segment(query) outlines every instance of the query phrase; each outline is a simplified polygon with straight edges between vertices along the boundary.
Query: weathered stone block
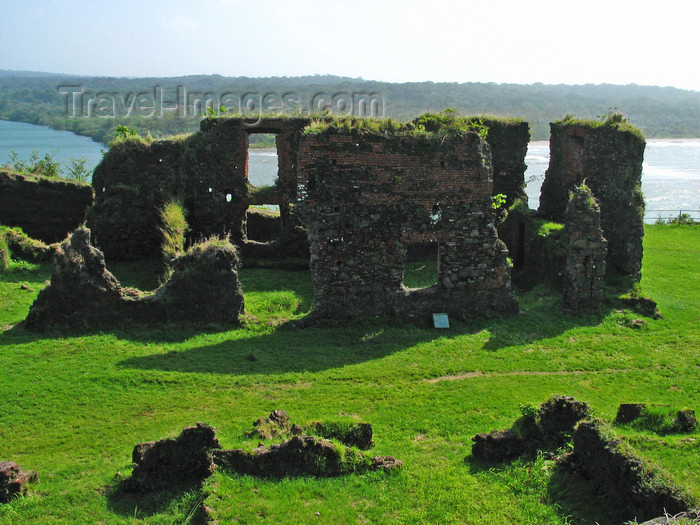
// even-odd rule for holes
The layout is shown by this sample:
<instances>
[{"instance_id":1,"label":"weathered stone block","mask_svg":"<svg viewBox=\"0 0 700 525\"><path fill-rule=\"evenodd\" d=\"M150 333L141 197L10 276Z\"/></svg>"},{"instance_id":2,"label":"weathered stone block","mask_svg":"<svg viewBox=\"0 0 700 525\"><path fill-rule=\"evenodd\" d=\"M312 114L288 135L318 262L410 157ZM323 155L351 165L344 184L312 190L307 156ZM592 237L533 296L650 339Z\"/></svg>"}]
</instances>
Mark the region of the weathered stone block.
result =
<instances>
[{"instance_id":1,"label":"weathered stone block","mask_svg":"<svg viewBox=\"0 0 700 525\"><path fill-rule=\"evenodd\" d=\"M478 434L473 437L472 454L477 459L488 462L502 462L511 460L517 458L525 452L525 446L522 438L509 429L498 430L487 433Z\"/></svg>"},{"instance_id":2,"label":"weathered stone block","mask_svg":"<svg viewBox=\"0 0 700 525\"><path fill-rule=\"evenodd\" d=\"M210 454L211 450L220 448L214 429L204 423L198 423L194 426L185 428L176 439L167 439L156 442L141 443L135 446L132 456L135 467L131 476L123 481L123 490L143 492L162 489L174 485L200 482L212 473L213 465Z\"/></svg>"},{"instance_id":3,"label":"weathered stone block","mask_svg":"<svg viewBox=\"0 0 700 525\"><path fill-rule=\"evenodd\" d=\"M624 403L619 405L615 421L618 424L626 424L631 422L638 418L643 412L646 408L646 405L642 403Z\"/></svg>"},{"instance_id":4,"label":"weathered stone block","mask_svg":"<svg viewBox=\"0 0 700 525\"><path fill-rule=\"evenodd\" d=\"M27 489L27 485L38 481L38 473L31 471L23 471L17 463L10 461L0 461L0 503L7 503L17 496L24 494Z\"/></svg>"}]
</instances>

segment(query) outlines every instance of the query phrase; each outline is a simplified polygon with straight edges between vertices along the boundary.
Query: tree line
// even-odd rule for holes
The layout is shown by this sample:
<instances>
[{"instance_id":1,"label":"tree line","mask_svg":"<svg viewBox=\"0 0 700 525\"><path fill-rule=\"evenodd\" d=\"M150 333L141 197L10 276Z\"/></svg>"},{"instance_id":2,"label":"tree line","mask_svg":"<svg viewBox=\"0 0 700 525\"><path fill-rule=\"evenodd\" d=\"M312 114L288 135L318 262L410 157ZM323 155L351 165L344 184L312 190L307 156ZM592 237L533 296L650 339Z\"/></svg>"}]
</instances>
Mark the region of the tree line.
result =
<instances>
[{"instance_id":1,"label":"tree line","mask_svg":"<svg viewBox=\"0 0 700 525\"><path fill-rule=\"evenodd\" d=\"M0 71L0 118L69 130L107 144L112 139L117 126L124 125L143 135L151 134L155 138L198 130L202 117L220 114L225 109L231 112L245 111L252 104L254 113L262 107L269 115L277 111L289 116L322 110L339 115L351 110L353 95L371 95L381 103L381 115L407 121L427 111L437 112L451 107L466 115L494 115L521 118L529 122L533 140L548 140L550 123L569 114L588 119L605 115L613 108L623 113L650 138L675 137L700 137L700 92L667 87L628 85L571 85L413 82L409 83L391 83L328 75L255 78L211 75L159 78L118 78L86 77ZM178 96L181 102L176 110Z\"/></svg>"}]
</instances>

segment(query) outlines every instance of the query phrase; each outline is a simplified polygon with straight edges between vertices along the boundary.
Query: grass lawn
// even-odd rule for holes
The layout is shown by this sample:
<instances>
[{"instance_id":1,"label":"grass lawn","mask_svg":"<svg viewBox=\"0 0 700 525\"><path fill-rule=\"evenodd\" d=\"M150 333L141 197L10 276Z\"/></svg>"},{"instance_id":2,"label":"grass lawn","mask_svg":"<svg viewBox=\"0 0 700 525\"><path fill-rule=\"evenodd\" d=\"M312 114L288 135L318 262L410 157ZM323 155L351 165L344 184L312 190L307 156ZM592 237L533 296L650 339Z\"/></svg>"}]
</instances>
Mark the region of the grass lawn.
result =
<instances>
[{"instance_id":1,"label":"grass lawn","mask_svg":"<svg viewBox=\"0 0 700 525\"><path fill-rule=\"evenodd\" d=\"M17 327L50 274L50 266L15 264L0 279L0 460L12 460L41 475L28 496L0 506L0 523L198 523L202 504L221 523L442 523L507 524L620 523L619 515L593 500L592 488L561 476L545 458L492 467L469 461L472 435L512 425L521 404L539 404L558 392L588 402L600 417L614 418L619 402L654 402L700 411L700 227L655 225L646 227L642 293L658 301L664 320L646 319L648 328L632 329L628 323L640 315L612 308L597 316L574 318L559 311L560 296L545 285L519 295L522 313L509 318L471 321L444 331L386 320L334 324L326 328L294 329L282 323L310 311L313 292L309 272L243 267L240 272L248 314L241 328L227 331L215 326L199 331L121 327L110 332L86 334L34 334ZM115 490L120 477L129 474L134 444L173 436L199 420L215 427L223 447L258 445L243 435L255 420L278 408L286 410L294 421L328 420L349 415L374 424L375 455L392 455L404 461L404 469L388 474L379 472L328 479L307 478L268 480L218 473L198 488L127 499ZM628 441L700 500L700 433L668 436L625 430ZM157 265L110 267L125 285L152 288ZM430 283L435 274L429 264L411 263L406 284Z\"/></svg>"}]
</instances>

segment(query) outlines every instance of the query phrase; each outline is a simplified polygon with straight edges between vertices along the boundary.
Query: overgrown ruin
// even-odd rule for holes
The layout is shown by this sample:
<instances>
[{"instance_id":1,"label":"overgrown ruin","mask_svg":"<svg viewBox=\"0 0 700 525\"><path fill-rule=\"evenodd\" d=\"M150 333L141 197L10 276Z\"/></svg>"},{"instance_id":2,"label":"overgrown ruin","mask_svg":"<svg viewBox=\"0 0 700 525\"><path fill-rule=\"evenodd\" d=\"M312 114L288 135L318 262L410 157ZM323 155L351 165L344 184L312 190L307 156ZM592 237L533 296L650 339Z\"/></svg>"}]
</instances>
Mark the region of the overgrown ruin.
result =
<instances>
[{"instance_id":1,"label":"overgrown ruin","mask_svg":"<svg viewBox=\"0 0 700 525\"><path fill-rule=\"evenodd\" d=\"M216 322L231 325L237 322L244 309L244 299L236 271L237 259L235 248L227 241L212 240L194 246L173 260L173 273L164 284L152 293L122 287L118 280L107 270L103 254L90 244L90 229L82 228L77 230L62 243L56 254L50 285L43 289L31 307L26 320L27 328L34 330L42 330L53 327L67 327L85 329L120 326L124 323L168 323L181 325Z\"/></svg>"},{"instance_id":2,"label":"overgrown ruin","mask_svg":"<svg viewBox=\"0 0 700 525\"><path fill-rule=\"evenodd\" d=\"M629 276L639 281L641 275L644 202L641 187L641 179L645 142L641 132L627 123L619 116L614 115L605 121L581 121L570 118L551 124L550 162L541 191L539 213L545 218L558 222L563 222L569 192L576 186L585 183L591 190L600 206L602 228L608 243L608 271Z\"/></svg>"},{"instance_id":3,"label":"overgrown ruin","mask_svg":"<svg viewBox=\"0 0 700 525\"><path fill-rule=\"evenodd\" d=\"M311 247L311 269L314 282L314 309L311 315L323 317L350 317L384 315L425 316L433 312L446 312L457 317L512 313L519 308L510 291L510 277L505 248L496 233L492 203L492 172L489 147L476 133L432 140L408 134L389 136L369 132L358 135L330 127L322 132L304 134L299 151L298 194L300 216L307 229ZM438 257L438 272L435 286L412 290L402 285L407 246L412 243L433 243Z\"/></svg>"},{"instance_id":4,"label":"overgrown ruin","mask_svg":"<svg viewBox=\"0 0 700 525\"><path fill-rule=\"evenodd\" d=\"M616 115L598 123L568 119L552 124L551 159L538 212L528 209L524 189L525 156L529 137L527 122L506 119L461 117L449 112L426 114L406 124L368 119L263 118L251 123L240 117L204 119L197 134L158 141L130 137L114 144L94 173L95 204L87 213L96 246L103 250L108 260L159 256L161 243L159 207L172 198L183 202L190 228L189 243L214 235L228 234L245 258L310 257L315 302L308 320L378 316L421 318L440 311L461 319L515 313L519 307L511 291L511 268L521 284L553 281L564 288L564 306L575 314L600 306L604 271L640 278L644 208L640 188L644 140L640 133ZM279 173L272 187L255 188L247 182L249 135L257 132L276 135ZM419 244L438 261L434 285L410 290L403 282L408 249ZM267 243L247 238L248 207L254 204L279 205L279 237L274 235L273 217L255 217ZM569 193L585 181L599 207L571 210L562 229ZM494 206L501 201L513 206L505 223L497 233Z\"/></svg>"},{"instance_id":5,"label":"overgrown ruin","mask_svg":"<svg viewBox=\"0 0 700 525\"><path fill-rule=\"evenodd\" d=\"M584 184L572 191L565 213L566 232L567 236L566 265L563 288L563 307L576 314L596 310L603 306L604 292L603 284L606 266L607 242L600 227L600 209L590 190Z\"/></svg>"},{"instance_id":6,"label":"overgrown ruin","mask_svg":"<svg viewBox=\"0 0 700 525\"><path fill-rule=\"evenodd\" d=\"M176 485L199 483L218 469L226 472L266 478L280 478L302 476L328 477L362 473L367 471L400 469L404 462L391 456L371 455L365 450L373 446L371 425L366 423L350 426L342 422L316 422L302 426L290 423L288 414L283 410L275 410L266 419L261 418L254 424L257 428L262 420L274 430L273 434L253 433L262 440L284 438L283 442L265 445L261 442L252 450L240 449L222 449L214 428L202 423L185 428L177 438L136 444L131 456L135 467L132 474L122 481L121 488L128 492L143 492L163 490ZM369 439L359 443L355 440L357 428L362 428L364 435L369 428Z\"/></svg>"}]
</instances>

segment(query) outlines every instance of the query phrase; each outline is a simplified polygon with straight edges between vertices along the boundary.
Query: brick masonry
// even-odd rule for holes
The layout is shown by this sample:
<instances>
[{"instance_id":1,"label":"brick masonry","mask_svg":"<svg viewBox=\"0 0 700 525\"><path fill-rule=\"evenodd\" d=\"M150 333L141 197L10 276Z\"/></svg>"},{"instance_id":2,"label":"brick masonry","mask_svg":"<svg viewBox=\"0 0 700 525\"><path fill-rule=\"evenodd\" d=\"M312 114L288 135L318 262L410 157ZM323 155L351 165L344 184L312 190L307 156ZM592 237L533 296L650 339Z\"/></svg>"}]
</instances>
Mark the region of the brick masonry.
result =
<instances>
[{"instance_id":1,"label":"brick masonry","mask_svg":"<svg viewBox=\"0 0 700 525\"><path fill-rule=\"evenodd\" d=\"M360 136L335 132L303 135L298 156L298 212L307 228L311 253L310 264L314 282L315 303L311 318L342 318L377 315L424 316L436 312L445 312L459 318L517 312L518 305L511 293L505 246L497 237L491 200L493 186L490 149L487 144L474 133L437 141L406 135L387 136L365 133ZM411 290L402 285L407 243L434 242L439 244L439 268L436 286Z\"/></svg>"}]
</instances>

